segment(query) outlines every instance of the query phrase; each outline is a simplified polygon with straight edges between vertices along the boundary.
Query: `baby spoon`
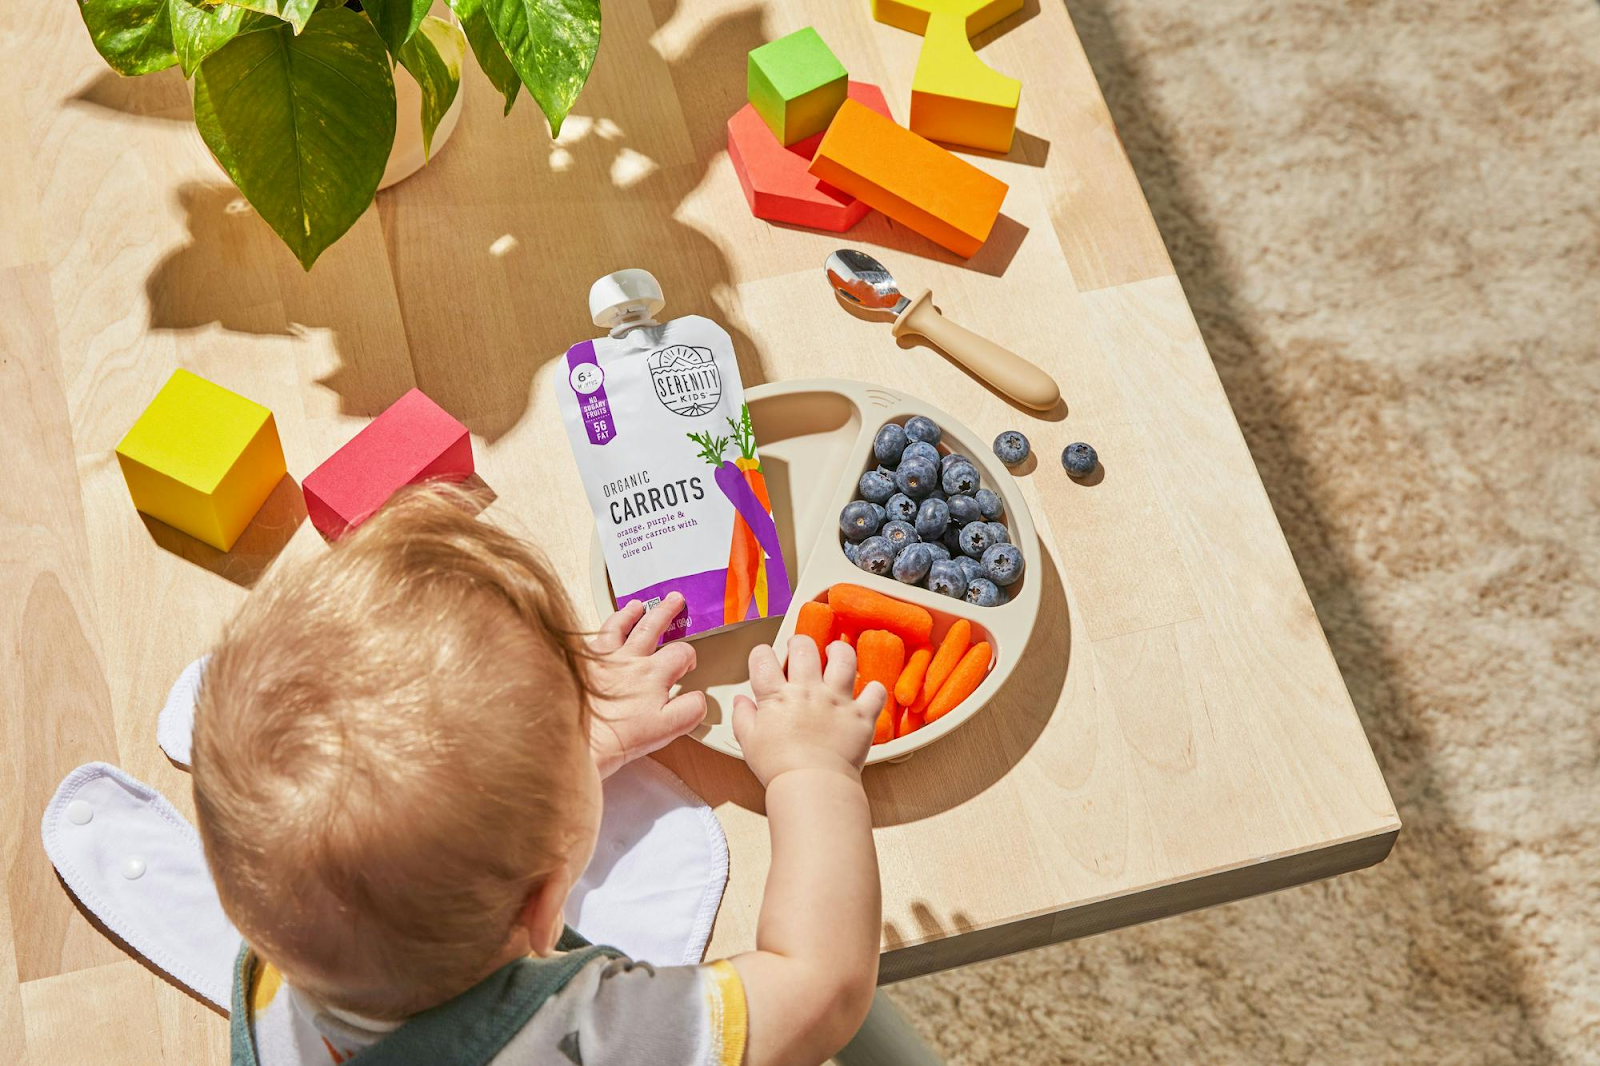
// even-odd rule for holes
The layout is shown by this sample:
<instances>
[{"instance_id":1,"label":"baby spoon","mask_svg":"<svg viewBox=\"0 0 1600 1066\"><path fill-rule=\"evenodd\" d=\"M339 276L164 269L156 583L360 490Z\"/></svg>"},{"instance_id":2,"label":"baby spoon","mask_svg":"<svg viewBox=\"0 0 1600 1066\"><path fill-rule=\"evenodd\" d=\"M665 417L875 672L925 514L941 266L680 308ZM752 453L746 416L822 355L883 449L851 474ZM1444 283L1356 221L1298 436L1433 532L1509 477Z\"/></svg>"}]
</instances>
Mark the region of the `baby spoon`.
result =
<instances>
[{"instance_id":1,"label":"baby spoon","mask_svg":"<svg viewBox=\"0 0 1600 1066\"><path fill-rule=\"evenodd\" d=\"M895 316L891 332L897 337L909 334L926 338L966 368L1019 403L1037 410L1050 410L1060 398L1060 391L1055 381L1035 364L945 318L932 304L930 289L911 300L901 294L888 270L874 258L856 249L841 249L829 254L824 266L828 279L840 297L866 308L891 312Z\"/></svg>"}]
</instances>

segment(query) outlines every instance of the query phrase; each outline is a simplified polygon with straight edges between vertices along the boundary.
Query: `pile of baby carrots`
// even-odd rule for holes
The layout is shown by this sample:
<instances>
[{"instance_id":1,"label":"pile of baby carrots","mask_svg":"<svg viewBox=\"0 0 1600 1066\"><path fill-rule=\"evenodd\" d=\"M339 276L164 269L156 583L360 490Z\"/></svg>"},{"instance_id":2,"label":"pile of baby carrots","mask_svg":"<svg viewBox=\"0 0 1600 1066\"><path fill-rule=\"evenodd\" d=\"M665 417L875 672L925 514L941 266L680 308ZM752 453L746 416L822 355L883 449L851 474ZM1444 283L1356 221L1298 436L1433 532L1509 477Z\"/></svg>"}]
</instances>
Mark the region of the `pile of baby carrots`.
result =
<instances>
[{"instance_id":1,"label":"pile of baby carrots","mask_svg":"<svg viewBox=\"0 0 1600 1066\"><path fill-rule=\"evenodd\" d=\"M853 584L843 583L830 587L826 603L814 600L801 605L795 633L812 638L825 657L827 646L836 639L854 645L857 655L856 695L875 679L884 685L889 695L876 723L874 744L904 736L945 715L974 692L989 669L993 650L988 642L971 643L971 625L965 618L955 622L935 648L931 640L933 617L926 609Z\"/></svg>"}]
</instances>

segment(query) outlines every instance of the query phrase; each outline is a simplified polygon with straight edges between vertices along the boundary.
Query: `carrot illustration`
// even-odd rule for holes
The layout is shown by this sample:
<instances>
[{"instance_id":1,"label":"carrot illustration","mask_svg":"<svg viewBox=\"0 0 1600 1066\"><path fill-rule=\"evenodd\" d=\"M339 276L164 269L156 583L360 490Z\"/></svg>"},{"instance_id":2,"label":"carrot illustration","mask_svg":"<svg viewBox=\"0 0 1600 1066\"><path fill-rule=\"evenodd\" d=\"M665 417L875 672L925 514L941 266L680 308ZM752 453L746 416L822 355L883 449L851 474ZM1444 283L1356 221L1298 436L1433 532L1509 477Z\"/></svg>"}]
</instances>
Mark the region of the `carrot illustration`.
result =
<instances>
[{"instance_id":1,"label":"carrot illustration","mask_svg":"<svg viewBox=\"0 0 1600 1066\"><path fill-rule=\"evenodd\" d=\"M826 664L826 649L835 637L835 623L832 609L826 604L814 601L809 601L801 605L794 635L809 637L816 643L824 665Z\"/></svg>"},{"instance_id":2,"label":"carrot illustration","mask_svg":"<svg viewBox=\"0 0 1600 1066\"><path fill-rule=\"evenodd\" d=\"M853 692L858 696L871 681L881 682L887 691L892 689L904 667L905 655L904 643L898 635L881 629L870 629L862 632L857 639L858 671ZM890 690L874 730L874 743L882 743L894 738L898 705Z\"/></svg>"},{"instance_id":3,"label":"carrot illustration","mask_svg":"<svg viewBox=\"0 0 1600 1066\"><path fill-rule=\"evenodd\" d=\"M830 587L828 595L829 603L841 625L864 629L873 628L886 629L899 635L905 642L914 646L927 643L932 629L932 616L926 609L892 598L854 584L842 583Z\"/></svg>"},{"instance_id":4,"label":"carrot illustration","mask_svg":"<svg viewBox=\"0 0 1600 1066\"><path fill-rule=\"evenodd\" d=\"M968 650L971 630L970 622L961 618L951 626L929 666L925 677L923 690L925 699L931 702Z\"/></svg>"},{"instance_id":5,"label":"carrot illustration","mask_svg":"<svg viewBox=\"0 0 1600 1066\"><path fill-rule=\"evenodd\" d=\"M733 442L741 455L734 462L761 505L770 515L772 507L764 477L757 457L753 426L748 404L743 404L739 420L727 419ZM757 618L768 617L768 584L766 563L752 532L749 542L754 556L753 578L750 582Z\"/></svg>"},{"instance_id":6,"label":"carrot illustration","mask_svg":"<svg viewBox=\"0 0 1600 1066\"><path fill-rule=\"evenodd\" d=\"M935 721L972 694L982 681L987 671L991 656L991 648L987 642L979 642L971 647L952 671L929 704L925 713L925 720L929 722Z\"/></svg>"},{"instance_id":7,"label":"carrot illustration","mask_svg":"<svg viewBox=\"0 0 1600 1066\"><path fill-rule=\"evenodd\" d=\"M754 559L760 559L759 547L745 518L735 510L725 585L723 623L730 624L744 620L754 591ZM688 438L699 446L699 455L714 467L720 466L730 441L729 437L713 436L709 431L702 433L687 433Z\"/></svg>"},{"instance_id":8,"label":"carrot illustration","mask_svg":"<svg viewBox=\"0 0 1600 1066\"><path fill-rule=\"evenodd\" d=\"M896 701L902 705L909 706L914 703L921 690L926 671L932 659L933 651L930 647L924 646L914 650L908 660L893 689Z\"/></svg>"}]
</instances>

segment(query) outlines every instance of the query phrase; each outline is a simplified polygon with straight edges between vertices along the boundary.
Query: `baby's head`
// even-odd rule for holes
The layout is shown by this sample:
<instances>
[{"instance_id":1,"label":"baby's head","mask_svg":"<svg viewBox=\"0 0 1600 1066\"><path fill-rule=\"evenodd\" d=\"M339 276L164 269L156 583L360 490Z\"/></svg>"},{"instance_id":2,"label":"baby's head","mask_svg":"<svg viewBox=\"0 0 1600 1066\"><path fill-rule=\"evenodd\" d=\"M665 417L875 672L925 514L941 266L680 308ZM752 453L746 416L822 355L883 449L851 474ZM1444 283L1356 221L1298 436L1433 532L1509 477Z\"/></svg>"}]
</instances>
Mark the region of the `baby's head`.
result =
<instances>
[{"instance_id":1,"label":"baby's head","mask_svg":"<svg viewBox=\"0 0 1600 1066\"><path fill-rule=\"evenodd\" d=\"M549 565L520 541L469 515L459 491L430 486L400 495L356 532L309 563L282 569L251 595L227 629L206 670L195 719L193 782L200 832L225 911L250 943L294 984L337 1007L384 1019L404 1016L452 997L516 955L552 949L568 887L590 859L599 818L600 784L588 747L589 692L583 646L569 602Z\"/></svg>"}]
</instances>

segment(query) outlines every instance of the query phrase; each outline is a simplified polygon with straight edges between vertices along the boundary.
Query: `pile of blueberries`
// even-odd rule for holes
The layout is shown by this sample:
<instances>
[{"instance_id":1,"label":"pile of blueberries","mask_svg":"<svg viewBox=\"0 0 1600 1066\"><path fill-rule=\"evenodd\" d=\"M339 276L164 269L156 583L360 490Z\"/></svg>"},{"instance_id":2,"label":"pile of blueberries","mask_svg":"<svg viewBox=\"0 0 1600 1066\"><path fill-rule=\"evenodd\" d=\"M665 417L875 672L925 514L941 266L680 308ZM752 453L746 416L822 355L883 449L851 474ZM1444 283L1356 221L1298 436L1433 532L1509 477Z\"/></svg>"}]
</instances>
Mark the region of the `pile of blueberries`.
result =
<instances>
[{"instance_id":1,"label":"pile of blueberries","mask_svg":"<svg viewBox=\"0 0 1600 1066\"><path fill-rule=\"evenodd\" d=\"M982 606L995 606L1007 601L1006 589L1022 577L1026 562L1001 521L1002 503L996 492L981 485L980 475L971 460L960 454L941 454L937 446L943 431L931 419L918 415L901 424L886 423L874 437L874 455L879 465L861 474L857 499L846 505L839 517L845 555L861 569Z\"/></svg>"}]
</instances>

